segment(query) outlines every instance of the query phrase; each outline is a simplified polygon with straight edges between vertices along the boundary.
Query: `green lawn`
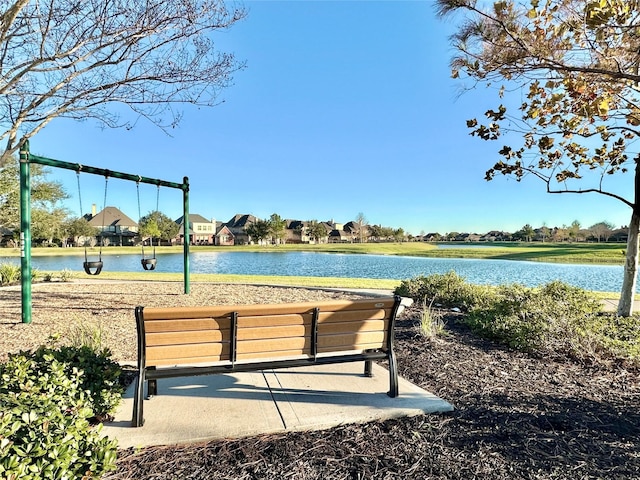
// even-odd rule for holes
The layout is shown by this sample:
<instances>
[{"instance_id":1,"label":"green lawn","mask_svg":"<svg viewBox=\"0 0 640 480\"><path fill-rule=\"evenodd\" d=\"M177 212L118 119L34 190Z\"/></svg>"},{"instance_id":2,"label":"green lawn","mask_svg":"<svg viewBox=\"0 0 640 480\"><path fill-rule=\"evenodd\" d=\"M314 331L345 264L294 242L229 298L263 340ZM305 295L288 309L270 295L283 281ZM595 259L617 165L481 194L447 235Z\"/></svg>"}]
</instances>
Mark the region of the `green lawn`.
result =
<instances>
[{"instance_id":1,"label":"green lawn","mask_svg":"<svg viewBox=\"0 0 640 480\"><path fill-rule=\"evenodd\" d=\"M618 243L526 243L518 242L508 243L474 244L474 248L469 248L469 244L461 244L459 248L451 247L454 243L447 244L448 248L439 248L434 244L419 242L399 243L330 244L313 245L301 244L291 244L276 246L240 246L228 247L206 246L192 246L190 251L225 251L236 252L275 251L302 251L332 253L395 255L419 256L439 258L462 258L495 259L591 264L623 264L626 245ZM32 255L78 255L84 253L84 248L32 248ZM102 254L140 254L140 247L110 247L102 248ZM16 248L0 249L0 256L20 256L20 251ZM181 252L183 247L156 247L156 253ZM99 248L92 248L89 252L97 252ZM150 252L149 247L145 251Z\"/></svg>"}]
</instances>

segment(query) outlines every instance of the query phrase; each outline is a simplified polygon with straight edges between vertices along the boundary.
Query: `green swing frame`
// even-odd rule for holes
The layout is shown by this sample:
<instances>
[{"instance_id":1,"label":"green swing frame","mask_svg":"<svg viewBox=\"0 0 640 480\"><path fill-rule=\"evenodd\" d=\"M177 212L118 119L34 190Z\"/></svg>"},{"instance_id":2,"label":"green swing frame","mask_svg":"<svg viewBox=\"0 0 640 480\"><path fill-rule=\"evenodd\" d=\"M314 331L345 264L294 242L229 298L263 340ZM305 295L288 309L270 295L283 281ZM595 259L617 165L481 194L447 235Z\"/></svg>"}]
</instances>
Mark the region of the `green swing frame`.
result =
<instances>
[{"instance_id":1,"label":"green swing frame","mask_svg":"<svg viewBox=\"0 0 640 480\"><path fill-rule=\"evenodd\" d=\"M188 177L184 176L182 184L99 168L86 166L76 163L71 163L30 154L29 139L23 139L20 151L20 215L21 219L20 230L21 260L21 291L22 323L31 323L32 316L31 253L31 191L30 164L38 164L58 168L105 176L107 178L115 178L183 190L183 219L189 219L189 182ZM186 230L183 243L184 279L184 294L190 294L189 265L189 238Z\"/></svg>"}]
</instances>

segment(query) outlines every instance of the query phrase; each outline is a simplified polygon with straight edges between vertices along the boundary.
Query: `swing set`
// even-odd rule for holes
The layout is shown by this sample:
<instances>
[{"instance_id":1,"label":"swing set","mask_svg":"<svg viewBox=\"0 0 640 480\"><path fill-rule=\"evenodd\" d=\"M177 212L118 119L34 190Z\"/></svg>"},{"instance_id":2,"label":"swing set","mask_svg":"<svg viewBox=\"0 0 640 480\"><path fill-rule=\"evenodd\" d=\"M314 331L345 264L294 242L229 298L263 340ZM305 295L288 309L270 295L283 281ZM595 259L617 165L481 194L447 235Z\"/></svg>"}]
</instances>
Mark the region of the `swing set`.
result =
<instances>
[{"instance_id":1,"label":"swing set","mask_svg":"<svg viewBox=\"0 0 640 480\"><path fill-rule=\"evenodd\" d=\"M86 274L95 276L100 274L104 265L102 259L102 248L104 245L104 229L100 235L99 256L98 260L89 261L88 257L87 248L85 244L83 268ZM155 270L157 263L155 248L153 244L153 236L151 236L151 245L153 248L153 257L145 257L144 244L143 238L141 244L142 251L141 264L144 270L148 271ZM76 171L77 177L78 195L80 210L80 217L82 217L84 212L82 202L82 197L80 181L80 173L84 167L81 164ZM105 225L105 216L107 201L108 180L109 176L105 174L104 202L103 200L102 221L101 223L103 230ZM143 181L143 177L138 176L136 180L137 203L138 209L138 219L142 218L141 212L140 191L139 184ZM156 208L155 212L159 212L159 204L160 184L157 184Z\"/></svg>"},{"instance_id":2,"label":"swing set","mask_svg":"<svg viewBox=\"0 0 640 480\"><path fill-rule=\"evenodd\" d=\"M138 212L140 217L140 200L139 183L155 184L158 189L156 204L156 212L159 205L159 191L161 186L183 190L183 218L189 218L189 187L188 178L184 176L183 183L177 183L98 168L85 166L34 155L29 153L29 141L25 140L20 150L20 203L21 225L20 239L21 251L22 323L31 323L31 308L32 302L31 287L31 196L30 163L77 171L80 208L80 213L82 217L82 201L80 193L80 172L105 176L104 203L102 217L102 223L104 229L108 179L112 177L136 182L137 188ZM83 267L84 271L90 275L99 275L103 269L102 252L102 247L104 243L104 231L100 234L99 260L89 261L86 246ZM184 294L190 294L189 271L189 242L188 233L185 233L183 244L184 276ZM145 257L144 242L142 242L142 254L141 263L144 270L155 270L157 263L154 244L151 236L151 246L153 246L153 257Z\"/></svg>"}]
</instances>

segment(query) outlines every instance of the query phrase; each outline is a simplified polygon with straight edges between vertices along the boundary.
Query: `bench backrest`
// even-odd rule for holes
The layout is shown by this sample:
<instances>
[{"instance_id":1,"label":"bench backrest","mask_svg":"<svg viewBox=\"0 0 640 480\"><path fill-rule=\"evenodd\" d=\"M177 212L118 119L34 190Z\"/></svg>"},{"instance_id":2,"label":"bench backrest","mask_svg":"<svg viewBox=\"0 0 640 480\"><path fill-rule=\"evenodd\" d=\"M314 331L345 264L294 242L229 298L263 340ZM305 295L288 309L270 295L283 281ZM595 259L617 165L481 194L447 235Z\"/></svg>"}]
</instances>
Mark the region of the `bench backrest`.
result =
<instances>
[{"instance_id":1,"label":"bench backrest","mask_svg":"<svg viewBox=\"0 0 640 480\"><path fill-rule=\"evenodd\" d=\"M399 296L369 299L320 301L313 303L298 303L259 305L229 305L205 307L136 308L139 354L144 351L146 366L158 366L223 362L238 362L259 359L323 355L328 353L380 349L385 351L391 347L393 325L400 300Z\"/></svg>"}]
</instances>

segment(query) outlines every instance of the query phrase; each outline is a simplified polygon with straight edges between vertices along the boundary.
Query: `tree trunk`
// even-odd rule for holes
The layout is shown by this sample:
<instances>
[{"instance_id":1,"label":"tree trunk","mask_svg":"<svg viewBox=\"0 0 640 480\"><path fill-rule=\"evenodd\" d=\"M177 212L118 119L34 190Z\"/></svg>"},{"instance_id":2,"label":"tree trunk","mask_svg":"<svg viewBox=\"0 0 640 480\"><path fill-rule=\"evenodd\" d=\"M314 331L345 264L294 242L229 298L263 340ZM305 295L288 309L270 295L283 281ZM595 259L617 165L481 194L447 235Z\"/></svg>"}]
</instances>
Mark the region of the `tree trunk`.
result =
<instances>
[{"instance_id":1,"label":"tree trunk","mask_svg":"<svg viewBox=\"0 0 640 480\"><path fill-rule=\"evenodd\" d=\"M640 211L634 207L629 226L627 247L622 290L617 312L619 316L630 317L633 312L634 297L636 288L638 265L639 234L640 228Z\"/></svg>"}]
</instances>

